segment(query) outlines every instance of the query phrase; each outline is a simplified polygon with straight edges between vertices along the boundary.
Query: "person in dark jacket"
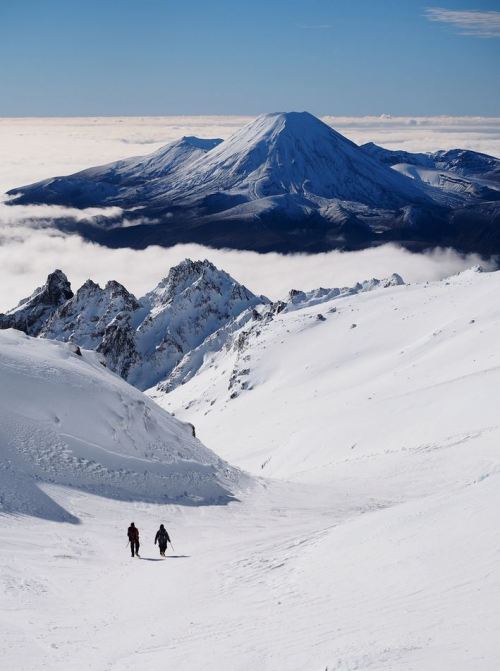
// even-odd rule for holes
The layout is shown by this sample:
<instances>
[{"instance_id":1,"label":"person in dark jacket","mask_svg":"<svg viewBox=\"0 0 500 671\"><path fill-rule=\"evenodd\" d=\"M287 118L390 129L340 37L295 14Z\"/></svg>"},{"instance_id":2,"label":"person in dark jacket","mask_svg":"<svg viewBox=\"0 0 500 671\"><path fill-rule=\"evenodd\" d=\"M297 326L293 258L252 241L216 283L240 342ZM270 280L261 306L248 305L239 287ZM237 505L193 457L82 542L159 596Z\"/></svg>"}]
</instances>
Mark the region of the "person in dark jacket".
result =
<instances>
[{"instance_id":1,"label":"person in dark jacket","mask_svg":"<svg viewBox=\"0 0 500 671\"><path fill-rule=\"evenodd\" d=\"M140 545L139 540L139 530L132 521L129 527L127 533L130 544L131 552L132 557L136 556L139 557L139 549Z\"/></svg>"},{"instance_id":2,"label":"person in dark jacket","mask_svg":"<svg viewBox=\"0 0 500 671\"><path fill-rule=\"evenodd\" d=\"M167 543L171 541L168 533L163 524L161 524L159 529L156 534L155 539L155 545L158 543L161 556L165 557L165 552L167 548Z\"/></svg>"}]
</instances>

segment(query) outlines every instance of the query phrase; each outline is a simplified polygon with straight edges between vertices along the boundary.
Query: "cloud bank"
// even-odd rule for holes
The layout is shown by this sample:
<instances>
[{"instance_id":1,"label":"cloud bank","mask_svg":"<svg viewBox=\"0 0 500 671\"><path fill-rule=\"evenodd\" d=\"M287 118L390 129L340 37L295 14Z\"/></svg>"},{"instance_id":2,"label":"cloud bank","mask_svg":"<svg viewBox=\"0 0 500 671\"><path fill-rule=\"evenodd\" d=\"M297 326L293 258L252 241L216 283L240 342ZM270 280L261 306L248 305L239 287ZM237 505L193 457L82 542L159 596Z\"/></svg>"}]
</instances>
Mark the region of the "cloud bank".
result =
<instances>
[{"instance_id":1,"label":"cloud bank","mask_svg":"<svg viewBox=\"0 0 500 671\"><path fill-rule=\"evenodd\" d=\"M67 235L45 228L34 220L0 225L0 311L14 307L20 299L28 295L45 281L47 274L58 267L67 274L75 290L89 277L103 286L110 279L118 280L139 297L149 290L168 273L168 269L185 258L198 259L207 258L241 282L255 293L267 295L271 299L283 298L291 288L307 290L318 287L349 286L360 280L376 277L383 278L397 271L408 283L441 279L484 261L477 255L462 256L450 250L437 250L427 254L414 254L392 245L354 252L331 252L310 256L301 254L286 256L274 253L262 254L229 250L214 250L198 245L178 245L168 249L152 246L144 250L111 249L87 242L75 235Z\"/></svg>"},{"instance_id":2,"label":"cloud bank","mask_svg":"<svg viewBox=\"0 0 500 671\"><path fill-rule=\"evenodd\" d=\"M426 17L431 21L450 24L459 29L459 34L484 38L493 38L500 37L500 11L462 10L451 10L443 8L430 8L426 10Z\"/></svg>"}]
</instances>

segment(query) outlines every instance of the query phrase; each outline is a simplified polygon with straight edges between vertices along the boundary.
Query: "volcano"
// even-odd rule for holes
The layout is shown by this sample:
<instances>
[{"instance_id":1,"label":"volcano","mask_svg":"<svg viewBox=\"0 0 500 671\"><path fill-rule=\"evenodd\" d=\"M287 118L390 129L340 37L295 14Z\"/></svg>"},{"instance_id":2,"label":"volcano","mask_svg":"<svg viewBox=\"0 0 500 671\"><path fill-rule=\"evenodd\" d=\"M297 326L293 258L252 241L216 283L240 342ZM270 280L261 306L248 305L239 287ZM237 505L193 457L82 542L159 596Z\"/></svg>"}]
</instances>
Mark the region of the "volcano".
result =
<instances>
[{"instance_id":1,"label":"volcano","mask_svg":"<svg viewBox=\"0 0 500 671\"><path fill-rule=\"evenodd\" d=\"M151 244L168 245L193 242L211 246L267 251L323 251L334 248L349 249L362 248L390 241L417 247L453 244L453 221L461 221L460 236L465 249L467 245L463 222L480 215L483 228L497 218L497 208L479 208L484 200L489 201L492 191L449 187L450 181L414 179L414 173L393 169L380 153L366 151L308 112L262 114L226 140L185 137L162 148L149 156L124 160L17 188L9 192L13 204L55 204L76 208L113 206L122 208L123 214L115 219L91 224L66 218L55 225L78 232L88 239L114 247L128 246L142 248Z\"/></svg>"}]
</instances>

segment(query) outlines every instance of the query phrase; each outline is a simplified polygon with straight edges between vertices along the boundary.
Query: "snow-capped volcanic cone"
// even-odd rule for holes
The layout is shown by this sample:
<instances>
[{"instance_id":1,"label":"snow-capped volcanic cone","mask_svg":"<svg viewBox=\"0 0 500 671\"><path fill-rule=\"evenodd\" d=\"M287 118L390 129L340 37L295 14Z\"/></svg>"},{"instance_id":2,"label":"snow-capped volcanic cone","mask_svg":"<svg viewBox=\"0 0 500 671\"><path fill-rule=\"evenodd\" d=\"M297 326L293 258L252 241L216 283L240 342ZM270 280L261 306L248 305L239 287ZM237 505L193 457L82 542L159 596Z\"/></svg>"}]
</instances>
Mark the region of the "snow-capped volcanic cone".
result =
<instances>
[{"instance_id":1,"label":"snow-capped volcanic cone","mask_svg":"<svg viewBox=\"0 0 500 671\"><path fill-rule=\"evenodd\" d=\"M397 207L409 202L426 200L424 194L407 180L380 166L377 161L366 160L366 154L355 144L309 113L288 112L262 115L239 130L231 137L178 173L168 193L174 199L218 192L232 192L250 200L290 194L315 199L336 199L361 203L377 207Z\"/></svg>"},{"instance_id":2,"label":"snow-capped volcanic cone","mask_svg":"<svg viewBox=\"0 0 500 671\"><path fill-rule=\"evenodd\" d=\"M193 427L178 421L137 390L102 365L100 357L93 352L80 350L71 344L30 337L11 328L0 333L0 512L15 512L57 519L69 517L38 485L48 483L74 487L112 498L193 504L222 502L231 499L230 490L240 477L239 473L202 445L193 434Z\"/></svg>"},{"instance_id":3,"label":"snow-capped volcanic cone","mask_svg":"<svg viewBox=\"0 0 500 671\"><path fill-rule=\"evenodd\" d=\"M446 164L454 175L415 175L415 170L392 169L382 151L361 148L308 112L262 114L226 140L185 137L148 156L129 159L13 189L11 204L48 203L74 207L113 206L123 208L117 218L95 224L68 218L53 224L105 245L142 248L152 244L200 243L212 246L280 252L363 248L385 242L401 242L416 247L445 245L480 251L471 221L476 221L484 231L480 240L495 240L499 213L489 203L496 198L496 192L487 185L472 183L459 174L465 164L468 170L488 170L494 175L496 166L471 152L466 156L451 152L439 157L439 171Z\"/></svg>"},{"instance_id":4,"label":"snow-capped volcanic cone","mask_svg":"<svg viewBox=\"0 0 500 671\"><path fill-rule=\"evenodd\" d=\"M108 205L139 205L152 202L167 204L198 201L216 194L232 194L242 201L253 201L273 196L292 195L315 199L336 199L355 202L379 208L394 207L427 200L425 194L413 184L371 158L355 144L309 113L288 112L262 115L239 130L225 142L187 137L168 145L149 156L129 159L90 169L65 177L58 177L10 191L23 203L46 202L75 206ZM228 203L220 202L222 210Z\"/></svg>"}]
</instances>

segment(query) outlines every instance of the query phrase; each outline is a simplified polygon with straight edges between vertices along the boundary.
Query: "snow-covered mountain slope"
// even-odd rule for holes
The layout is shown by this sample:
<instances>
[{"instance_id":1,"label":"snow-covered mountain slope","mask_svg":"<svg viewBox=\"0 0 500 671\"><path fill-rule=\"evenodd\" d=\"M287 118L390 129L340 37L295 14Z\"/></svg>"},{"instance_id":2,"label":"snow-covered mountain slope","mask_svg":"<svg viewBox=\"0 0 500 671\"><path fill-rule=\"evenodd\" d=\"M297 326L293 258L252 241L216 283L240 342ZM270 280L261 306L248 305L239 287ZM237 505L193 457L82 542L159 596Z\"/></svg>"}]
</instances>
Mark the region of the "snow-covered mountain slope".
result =
<instances>
[{"instance_id":1,"label":"snow-covered mountain slope","mask_svg":"<svg viewBox=\"0 0 500 671\"><path fill-rule=\"evenodd\" d=\"M154 244L165 246L194 242L210 246L283 252L365 248L387 242L401 243L414 249L443 246L490 255L500 253L498 213L489 203L499 199L500 159L460 149L426 154L389 151L370 143L361 148L306 111L261 115L224 141L186 137L163 148L153 154L93 168L72 175L53 178L11 190L8 204L57 204L71 207L114 206L113 217L91 222L68 213L52 220L52 225L108 246L142 248ZM395 164L416 165L420 171L392 170Z\"/></svg>"},{"instance_id":2,"label":"snow-covered mountain slope","mask_svg":"<svg viewBox=\"0 0 500 671\"><path fill-rule=\"evenodd\" d=\"M106 245L142 247L154 243L167 246L181 242L197 242L213 246L274 251L321 251L326 249L366 247L381 241L416 238L415 243L420 244L423 231L428 238L432 234L434 244L440 244L448 210L465 202L462 194L412 179L395 171L309 113L288 112L262 115L239 130L225 141L184 138L152 155L108 165L10 190L11 204L52 203L74 207L121 206L124 226L117 218L95 225L65 217L53 223Z\"/></svg>"},{"instance_id":3,"label":"snow-covered mountain slope","mask_svg":"<svg viewBox=\"0 0 500 671\"><path fill-rule=\"evenodd\" d=\"M12 194L20 196L20 202L49 202L77 206L83 200L86 205L141 204L187 205L196 202L216 211L225 210L233 204L274 196L291 195L307 199L336 199L357 202L379 208L396 208L409 203L425 203L429 201L424 192L406 179L396 176L350 141L309 113L291 113L264 114L246 125L226 141L184 138L152 155L91 169L68 177L60 177L15 190ZM161 176L161 183L154 180ZM209 197L210 204L204 202Z\"/></svg>"},{"instance_id":4,"label":"snow-covered mountain slope","mask_svg":"<svg viewBox=\"0 0 500 671\"><path fill-rule=\"evenodd\" d=\"M389 278L381 280L374 278L357 284L352 287L332 288L322 288L306 292L291 289L286 300L280 300L274 303L247 310L208 337L198 346L187 352L166 379L157 385L157 389L162 392L168 392L191 379L205 366L207 361L211 361L218 357L224 357L227 352L236 353L235 363L231 363L232 370L229 376L228 389L231 393L231 398L236 398L240 389L247 389L249 384L246 377L249 372L244 363L247 359L246 348L249 340L255 336L260 337L263 330L269 328L277 315L323 304L339 298L373 290L380 287L398 286L404 283L400 275L394 274ZM326 319L319 312L315 317L320 320ZM231 354L228 358L232 361ZM335 307L329 308L334 311Z\"/></svg>"},{"instance_id":5,"label":"snow-covered mountain slope","mask_svg":"<svg viewBox=\"0 0 500 671\"><path fill-rule=\"evenodd\" d=\"M386 165L392 166L405 163L454 173L463 177L481 177L487 180L500 181L500 159L493 156L470 150L459 149L441 150L431 153L414 153L401 150L390 150L370 142L359 147L364 151Z\"/></svg>"},{"instance_id":6,"label":"snow-covered mountain slope","mask_svg":"<svg viewBox=\"0 0 500 671\"><path fill-rule=\"evenodd\" d=\"M361 149L380 162L390 166L406 163L431 168L436 167L431 153L420 152L416 153L403 150L391 150L376 144L371 141L360 146Z\"/></svg>"},{"instance_id":7,"label":"snow-covered mountain slope","mask_svg":"<svg viewBox=\"0 0 500 671\"><path fill-rule=\"evenodd\" d=\"M367 143L360 148L379 161L394 168L398 172L414 179L450 193L459 194L467 198L486 201L500 199L500 159L484 154L468 150L456 149L446 151L442 150L432 153L414 153L398 150L389 150L372 143Z\"/></svg>"},{"instance_id":8,"label":"snow-covered mountain slope","mask_svg":"<svg viewBox=\"0 0 500 671\"><path fill-rule=\"evenodd\" d=\"M400 163L392 166L395 171L406 176L428 185L444 190L449 193L458 195L463 197L467 200L478 201L493 200L500 200L500 184L491 183L482 178L466 177L462 177L454 172L407 163Z\"/></svg>"},{"instance_id":9,"label":"snow-covered mountain slope","mask_svg":"<svg viewBox=\"0 0 500 671\"><path fill-rule=\"evenodd\" d=\"M498 625L500 610L500 535L497 512L500 504L499 417L496 391L500 383L500 357L498 346L500 273L469 271L443 282L403 286L397 275L377 285L373 280L344 290L293 291L284 302L259 307L219 345L203 355L201 368L184 384L157 398L185 418L196 418L197 433L215 447L260 475L292 478L295 482L256 478L229 506L183 506L99 498L79 489L43 484L44 491L80 521L79 526L10 515L0 516L0 655L6 669L64 671L71 659L71 671L131 671L139 667L160 671L167 665L178 670L245 671L252 669L363 671L496 670L500 656ZM131 519L140 527L142 561L129 559L125 533ZM160 521L166 524L175 547L163 561L152 541ZM16 338L78 358L63 344L28 340L18 333ZM44 423L47 399L37 395L30 412L40 406ZM99 420L99 385L91 387ZM105 412L116 423L113 404Z\"/></svg>"},{"instance_id":10,"label":"snow-covered mountain slope","mask_svg":"<svg viewBox=\"0 0 500 671\"><path fill-rule=\"evenodd\" d=\"M103 289L91 280L87 280L77 291L75 295L68 299L54 311L39 331L39 335L47 338L73 342L86 349L98 349L107 326L120 314L125 313L130 314L140 309L140 305L133 295L117 282L109 281Z\"/></svg>"},{"instance_id":11,"label":"snow-covered mountain slope","mask_svg":"<svg viewBox=\"0 0 500 671\"><path fill-rule=\"evenodd\" d=\"M30 201L64 204L79 207L86 207L90 203L101 205L111 202L119 202L121 206L133 205L155 190L161 190L164 179L174 174L181 166L194 160L210 150L223 140L217 139L203 139L191 136L186 136L163 147L149 155L126 159L81 171L67 177L54 177L29 186Z\"/></svg>"},{"instance_id":12,"label":"snow-covered mountain slope","mask_svg":"<svg viewBox=\"0 0 500 671\"><path fill-rule=\"evenodd\" d=\"M203 197L218 193L233 194L252 201L268 197L286 195L300 196L313 202L319 199L336 199L356 202L380 208L396 208L409 202L426 202L424 193L406 180L395 177L377 162L368 160L359 147L307 112L297 113L292 112L262 115L242 128L227 140L179 172L166 195L173 202Z\"/></svg>"},{"instance_id":13,"label":"snow-covered mountain slope","mask_svg":"<svg viewBox=\"0 0 500 671\"><path fill-rule=\"evenodd\" d=\"M13 327L33 335L73 343L85 348L97 350L104 358L109 368L140 388L144 389L166 378L185 354L202 343L208 336L230 322L244 311L269 301L263 297L258 297L210 262L185 260L170 270L168 276L161 281L156 288L138 300L119 283L110 280L103 289L89 279L73 296L66 276L60 271L51 274L44 286L6 315L0 315L0 329Z\"/></svg>"},{"instance_id":14,"label":"snow-covered mountain slope","mask_svg":"<svg viewBox=\"0 0 500 671\"><path fill-rule=\"evenodd\" d=\"M230 500L232 486L236 485L239 474L202 445L193 435L193 427L176 420L141 393L105 368L97 355L64 343L32 338L16 330L0 331L0 512L28 514L53 519L71 519L43 489L44 483L70 486L119 500L175 501L189 505Z\"/></svg>"},{"instance_id":15,"label":"snow-covered mountain slope","mask_svg":"<svg viewBox=\"0 0 500 671\"><path fill-rule=\"evenodd\" d=\"M444 485L450 449L463 461L459 478L463 482L481 476L481 460L470 472L467 456L475 445L482 444L486 454L500 436L496 398L490 391L499 380L500 362L495 336L500 320L496 297L500 287L500 273L466 272L447 281L422 285L394 286L333 297L324 292L324 303L306 301L281 310L268 319L265 314L250 327L246 323L222 348L207 354L195 375L190 375L186 357L186 377L177 370L174 375L186 384L162 388L173 389L168 395L155 388L150 392L158 402L187 421L194 418L206 444L217 448L225 458L256 473L311 482L336 482L347 477L353 485L376 493L378 479L382 478L386 492L395 481L394 497L404 496L400 487L419 493ZM413 481L414 468L428 468L431 462L435 468L429 472L428 481ZM238 429L237 443L231 438Z\"/></svg>"}]
</instances>

